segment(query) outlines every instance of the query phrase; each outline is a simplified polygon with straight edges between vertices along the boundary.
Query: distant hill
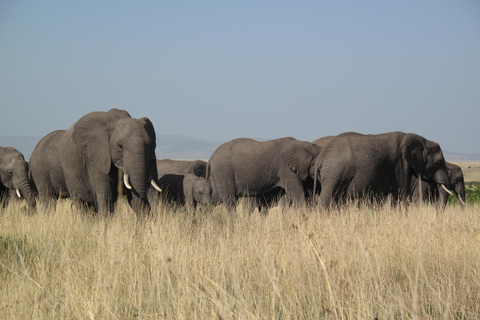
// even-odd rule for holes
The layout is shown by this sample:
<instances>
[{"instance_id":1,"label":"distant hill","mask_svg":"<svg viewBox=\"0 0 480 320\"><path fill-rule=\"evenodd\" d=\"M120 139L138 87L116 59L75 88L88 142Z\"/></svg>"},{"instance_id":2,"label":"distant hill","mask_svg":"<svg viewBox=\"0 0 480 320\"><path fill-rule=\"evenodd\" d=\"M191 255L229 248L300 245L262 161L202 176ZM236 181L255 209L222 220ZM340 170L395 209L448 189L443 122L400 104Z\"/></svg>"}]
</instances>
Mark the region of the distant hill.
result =
<instances>
[{"instance_id":1,"label":"distant hill","mask_svg":"<svg viewBox=\"0 0 480 320\"><path fill-rule=\"evenodd\" d=\"M157 135L157 144L156 153L158 158L179 159L199 159L208 160L218 146L222 144L223 142L202 139L184 136L174 135Z\"/></svg>"},{"instance_id":2,"label":"distant hill","mask_svg":"<svg viewBox=\"0 0 480 320\"><path fill-rule=\"evenodd\" d=\"M208 160L217 147L224 142L220 141L215 141L179 135L157 135L157 144L156 153L158 158L183 159L201 159ZM17 149L24 154L25 158L29 159L32 152L38 142L43 137L29 136L0 136L0 147L11 146ZM445 159L450 162L480 162L480 154L472 155L455 153L444 150Z\"/></svg>"},{"instance_id":3,"label":"distant hill","mask_svg":"<svg viewBox=\"0 0 480 320\"><path fill-rule=\"evenodd\" d=\"M444 156L446 160L446 161L453 162L480 162L480 154L472 155L455 153L446 151L444 151Z\"/></svg>"}]
</instances>

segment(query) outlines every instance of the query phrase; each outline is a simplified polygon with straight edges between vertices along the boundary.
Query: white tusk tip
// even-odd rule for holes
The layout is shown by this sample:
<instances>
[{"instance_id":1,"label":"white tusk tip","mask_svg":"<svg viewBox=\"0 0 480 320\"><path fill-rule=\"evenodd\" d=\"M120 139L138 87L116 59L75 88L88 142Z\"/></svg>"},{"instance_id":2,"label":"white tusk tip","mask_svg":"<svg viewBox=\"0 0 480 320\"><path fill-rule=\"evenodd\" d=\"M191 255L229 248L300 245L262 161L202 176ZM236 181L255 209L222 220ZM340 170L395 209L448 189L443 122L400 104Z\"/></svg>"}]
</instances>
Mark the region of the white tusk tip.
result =
<instances>
[{"instance_id":1,"label":"white tusk tip","mask_svg":"<svg viewBox=\"0 0 480 320\"><path fill-rule=\"evenodd\" d=\"M156 183L152 178L151 183L151 184L158 192L162 192L162 190Z\"/></svg>"},{"instance_id":2,"label":"white tusk tip","mask_svg":"<svg viewBox=\"0 0 480 320\"><path fill-rule=\"evenodd\" d=\"M441 186L448 194L453 195L453 193L449 190L442 184L441 185Z\"/></svg>"},{"instance_id":3,"label":"white tusk tip","mask_svg":"<svg viewBox=\"0 0 480 320\"><path fill-rule=\"evenodd\" d=\"M127 189L131 190L132 188L132 187L129 181L129 177L125 172L124 175L124 183Z\"/></svg>"}]
</instances>

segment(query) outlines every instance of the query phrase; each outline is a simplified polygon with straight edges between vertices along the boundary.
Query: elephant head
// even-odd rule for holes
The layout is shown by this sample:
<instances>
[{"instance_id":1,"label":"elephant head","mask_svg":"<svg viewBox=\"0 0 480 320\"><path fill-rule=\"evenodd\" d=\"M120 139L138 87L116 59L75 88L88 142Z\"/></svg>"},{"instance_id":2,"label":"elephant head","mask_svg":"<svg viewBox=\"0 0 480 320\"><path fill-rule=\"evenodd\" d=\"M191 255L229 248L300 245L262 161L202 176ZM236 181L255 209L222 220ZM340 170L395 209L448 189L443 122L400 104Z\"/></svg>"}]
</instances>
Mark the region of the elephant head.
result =
<instances>
[{"instance_id":1,"label":"elephant head","mask_svg":"<svg viewBox=\"0 0 480 320\"><path fill-rule=\"evenodd\" d=\"M72 137L77 147L84 150L87 163L87 167L92 165L105 175L112 175L112 166L123 171L123 178L127 191L128 200L133 209L138 213L145 209L149 210L150 206L147 197L148 185L151 183L159 189L155 182L157 178L156 158L155 154L156 140L154 127L148 118L134 119L125 110L112 109L107 112L93 112L82 117L74 126Z\"/></svg>"},{"instance_id":2,"label":"elephant head","mask_svg":"<svg viewBox=\"0 0 480 320\"><path fill-rule=\"evenodd\" d=\"M318 146L309 142L305 141L292 140L287 143L283 151L282 156L285 161L287 166L303 181L305 181L309 178L314 178L314 165L315 161L321 150L322 149Z\"/></svg>"},{"instance_id":3,"label":"elephant head","mask_svg":"<svg viewBox=\"0 0 480 320\"><path fill-rule=\"evenodd\" d=\"M0 185L3 185L4 192L7 189L15 190L18 197L24 196L30 208L34 208L36 204L30 182L28 178L28 165L23 156L22 153L11 147L6 147L4 148L0 147Z\"/></svg>"},{"instance_id":4,"label":"elephant head","mask_svg":"<svg viewBox=\"0 0 480 320\"><path fill-rule=\"evenodd\" d=\"M202 204L202 205L206 205L210 204L211 194L211 188L205 178L199 177L197 177L193 179L193 187L192 185L193 198L196 202Z\"/></svg>"},{"instance_id":5,"label":"elephant head","mask_svg":"<svg viewBox=\"0 0 480 320\"><path fill-rule=\"evenodd\" d=\"M465 195L466 197L465 189L464 176L462 171L460 167L459 166L449 162L447 162L447 166L448 174L450 182L450 186L455 193L456 193L460 206L463 208L465 204ZM448 195L444 195L447 196L448 198Z\"/></svg>"},{"instance_id":6,"label":"elephant head","mask_svg":"<svg viewBox=\"0 0 480 320\"><path fill-rule=\"evenodd\" d=\"M287 165L300 179L302 181L305 197L309 197L316 192L316 177L317 179L315 164L319 156L322 149L320 146L306 141L299 141L295 140L286 144L286 150L282 155L285 160Z\"/></svg>"},{"instance_id":7,"label":"elephant head","mask_svg":"<svg viewBox=\"0 0 480 320\"><path fill-rule=\"evenodd\" d=\"M448 177L447 166L441 149L438 143L426 139L418 135L411 133L406 133L400 145L403 159L404 172L409 175L413 175L418 178L419 184L424 180L431 184L436 184L450 194L453 194L448 189L450 186L450 182ZM406 181L411 181L411 178L407 176Z\"/></svg>"}]
</instances>

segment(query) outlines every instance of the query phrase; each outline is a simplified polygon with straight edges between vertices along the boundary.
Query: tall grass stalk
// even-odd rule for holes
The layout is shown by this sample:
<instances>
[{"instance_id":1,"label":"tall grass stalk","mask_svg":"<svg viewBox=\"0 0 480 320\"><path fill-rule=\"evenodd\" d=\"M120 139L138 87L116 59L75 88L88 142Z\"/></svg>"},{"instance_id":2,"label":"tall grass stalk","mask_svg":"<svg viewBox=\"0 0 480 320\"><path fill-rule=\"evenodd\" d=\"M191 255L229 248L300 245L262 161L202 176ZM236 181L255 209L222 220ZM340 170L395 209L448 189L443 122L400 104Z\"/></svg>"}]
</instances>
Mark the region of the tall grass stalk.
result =
<instances>
[{"instance_id":1,"label":"tall grass stalk","mask_svg":"<svg viewBox=\"0 0 480 320\"><path fill-rule=\"evenodd\" d=\"M437 215L433 206L390 207L352 205L321 213L315 208L288 209L272 208L268 215L249 213L240 207L233 216L220 207L189 214L179 209L174 211L159 205L154 207L154 215L139 224L129 206L121 203L112 217L106 220L97 219L73 209L69 200L62 200L55 206L38 205L37 213L28 215L22 212L22 203L12 202L0 214L0 319L133 319L211 319L478 319L480 314L480 208L478 204L468 205L464 211L449 205L443 214Z\"/></svg>"}]
</instances>

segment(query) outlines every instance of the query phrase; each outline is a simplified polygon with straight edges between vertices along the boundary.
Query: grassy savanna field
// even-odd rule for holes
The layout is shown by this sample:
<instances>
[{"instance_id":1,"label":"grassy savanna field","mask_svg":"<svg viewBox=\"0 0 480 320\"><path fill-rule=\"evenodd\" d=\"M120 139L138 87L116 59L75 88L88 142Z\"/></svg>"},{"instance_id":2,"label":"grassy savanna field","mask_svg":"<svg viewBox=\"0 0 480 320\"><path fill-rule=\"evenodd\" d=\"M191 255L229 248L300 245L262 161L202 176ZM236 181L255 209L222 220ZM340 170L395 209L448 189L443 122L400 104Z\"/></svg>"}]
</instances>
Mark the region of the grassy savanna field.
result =
<instances>
[{"instance_id":1,"label":"grassy savanna field","mask_svg":"<svg viewBox=\"0 0 480 320\"><path fill-rule=\"evenodd\" d=\"M468 203L464 211L450 203L442 214L437 214L433 206L388 207L353 205L327 212L320 212L314 208L271 209L268 215L247 212L240 207L233 217L221 207L198 210L195 214L155 205L152 216L138 224L134 214L123 201L119 204L114 215L105 222L75 210L69 200L60 200L56 206L39 205L36 214L25 214L22 209L23 203L12 201L0 214L0 318L9 319L267 319L480 319L480 203Z\"/></svg>"}]
</instances>

